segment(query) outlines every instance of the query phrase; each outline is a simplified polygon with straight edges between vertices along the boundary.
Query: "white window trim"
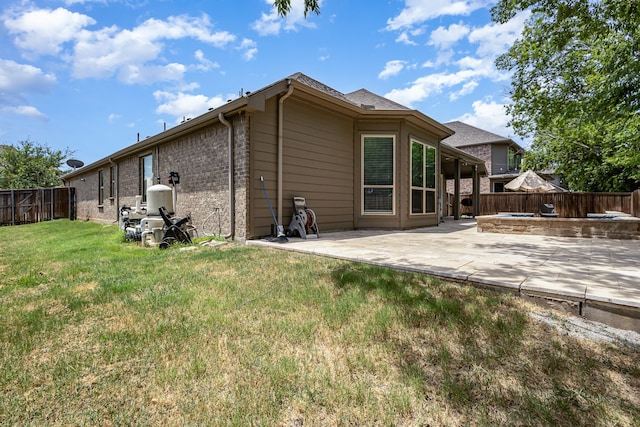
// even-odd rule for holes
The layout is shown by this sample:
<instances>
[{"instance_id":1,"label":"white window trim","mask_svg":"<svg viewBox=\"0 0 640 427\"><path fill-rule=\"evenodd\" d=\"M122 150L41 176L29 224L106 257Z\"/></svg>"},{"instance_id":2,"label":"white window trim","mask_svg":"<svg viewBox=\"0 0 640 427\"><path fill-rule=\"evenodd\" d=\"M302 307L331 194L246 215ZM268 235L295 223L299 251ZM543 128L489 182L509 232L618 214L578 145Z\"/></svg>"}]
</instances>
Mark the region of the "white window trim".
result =
<instances>
[{"instance_id":1,"label":"white window trim","mask_svg":"<svg viewBox=\"0 0 640 427\"><path fill-rule=\"evenodd\" d=\"M417 138L411 137L409 140L409 171L413 170L412 146L414 142L418 143L424 146L427 146L435 150L435 172L436 184L434 189L430 189L425 187L414 187L412 181L412 172L409 173L409 182L410 186L409 201L409 216L434 216L438 214L438 192L439 160L438 147L432 144L421 141ZM423 196L423 206L422 208L423 212L417 213L412 212L412 194L413 189L433 192L436 204L434 212L426 212L426 198Z\"/></svg>"},{"instance_id":2,"label":"white window trim","mask_svg":"<svg viewBox=\"0 0 640 427\"><path fill-rule=\"evenodd\" d=\"M99 171L98 169L98 206L103 206L105 198L104 187L105 176L104 169L100 169Z\"/></svg>"},{"instance_id":3,"label":"white window trim","mask_svg":"<svg viewBox=\"0 0 640 427\"><path fill-rule=\"evenodd\" d=\"M153 166L154 157L153 153L148 153L140 156L138 162L140 170L139 185L143 203L147 203L147 195L146 195L144 182L145 180L144 159L150 156L151 160L151 166L152 172L151 185L150 186L154 185Z\"/></svg>"},{"instance_id":4,"label":"white window trim","mask_svg":"<svg viewBox=\"0 0 640 427\"><path fill-rule=\"evenodd\" d=\"M361 134L361 166L360 192L361 204L361 216L396 216L396 199L397 195L396 180L396 164L397 160L396 147L396 143L397 139L395 134L389 133L377 133L373 134ZM393 183L391 187L392 191L392 208L391 212L365 212L365 201L364 192L365 188L364 181L364 151L365 143L364 145L365 138L377 138L375 137L392 138L393 149L392 147L393 157L392 165L393 169ZM367 188L389 188L389 186L367 186Z\"/></svg>"}]
</instances>

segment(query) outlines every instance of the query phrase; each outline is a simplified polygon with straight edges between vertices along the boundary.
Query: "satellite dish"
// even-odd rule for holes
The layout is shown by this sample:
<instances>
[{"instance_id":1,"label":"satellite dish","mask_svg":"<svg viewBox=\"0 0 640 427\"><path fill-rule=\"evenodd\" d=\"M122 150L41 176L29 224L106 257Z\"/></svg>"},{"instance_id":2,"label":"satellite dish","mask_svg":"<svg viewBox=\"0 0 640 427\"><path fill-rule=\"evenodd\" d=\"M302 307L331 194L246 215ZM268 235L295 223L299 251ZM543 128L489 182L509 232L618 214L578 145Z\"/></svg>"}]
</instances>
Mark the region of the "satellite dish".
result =
<instances>
[{"instance_id":1,"label":"satellite dish","mask_svg":"<svg viewBox=\"0 0 640 427\"><path fill-rule=\"evenodd\" d=\"M84 162L80 161L82 160L74 159L68 159L66 163L67 163L67 165L75 169L80 168L84 166Z\"/></svg>"}]
</instances>

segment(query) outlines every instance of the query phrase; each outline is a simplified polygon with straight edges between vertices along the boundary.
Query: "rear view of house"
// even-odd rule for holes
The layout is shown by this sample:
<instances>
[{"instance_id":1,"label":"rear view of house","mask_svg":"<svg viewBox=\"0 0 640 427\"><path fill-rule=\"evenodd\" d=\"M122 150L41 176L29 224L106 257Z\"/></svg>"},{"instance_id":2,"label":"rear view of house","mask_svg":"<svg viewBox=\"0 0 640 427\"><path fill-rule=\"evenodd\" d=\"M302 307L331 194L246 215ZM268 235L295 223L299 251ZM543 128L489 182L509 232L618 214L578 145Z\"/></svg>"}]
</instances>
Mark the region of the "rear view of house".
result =
<instances>
[{"instance_id":1,"label":"rear view of house","mask_svg":"<svg viewBox=\"0 0 640 427\"><path fill-rule=\"evenodd\" d=\"M76 188L79 219L115 222L122 207L135 205L138 194L145 204L146 189L159 182L166 185L170 176L179 177L175 210L177 215L190 214L195 226L239 240L251 239L271 235L274 220L261 186L262 176L278 222L287 226L293 215L292 197L301 196L315 212L322 231L334 231L367 228L402 229L437 225L442 217L445 179L473 178L476 183L486 172L484 163L476 157L441 143L442 139L452 135L453 131L422 113L408 108L363 89L350 93L342 93L301 73L297 73L139 142L65 176L65 185Z\"/></svg>"}]
</instances>

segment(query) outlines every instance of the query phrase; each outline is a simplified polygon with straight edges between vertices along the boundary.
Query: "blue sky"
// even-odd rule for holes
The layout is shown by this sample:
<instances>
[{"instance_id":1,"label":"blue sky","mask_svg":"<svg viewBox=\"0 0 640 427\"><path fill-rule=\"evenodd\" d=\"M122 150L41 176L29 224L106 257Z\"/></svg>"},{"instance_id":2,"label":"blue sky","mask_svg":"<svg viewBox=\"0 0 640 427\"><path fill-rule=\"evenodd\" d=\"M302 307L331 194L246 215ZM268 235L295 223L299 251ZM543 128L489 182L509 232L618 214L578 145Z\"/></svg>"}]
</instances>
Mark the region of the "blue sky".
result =
<instances>
[{"instance_id":1,"label":"blue sky","mask_svg":"<svg viewBox=\"0 0 640 427\"><path fill-rule=\"evenodd\" d=\"M519 141L508 127L504 106L508 101L509 75L496 69L493 61L518 38L528 15L519 15L503 26L491 22L490 7L496 2L484 0L400 0L370 1L321 0L321 15L302 16L302 0L292 0L293 10L285 20L277 16L270 0L198 0L194 1L162 0L7 0L0 7L0 143L12 145L27 138L58 150L68 148L87 164L100 159L147 136L154 135L188 117L194 117L237 97L241 90L253 91L300 71L344 93L364 88L416 109L441 122L459 120Z\"/></svg>"}]
</instances>

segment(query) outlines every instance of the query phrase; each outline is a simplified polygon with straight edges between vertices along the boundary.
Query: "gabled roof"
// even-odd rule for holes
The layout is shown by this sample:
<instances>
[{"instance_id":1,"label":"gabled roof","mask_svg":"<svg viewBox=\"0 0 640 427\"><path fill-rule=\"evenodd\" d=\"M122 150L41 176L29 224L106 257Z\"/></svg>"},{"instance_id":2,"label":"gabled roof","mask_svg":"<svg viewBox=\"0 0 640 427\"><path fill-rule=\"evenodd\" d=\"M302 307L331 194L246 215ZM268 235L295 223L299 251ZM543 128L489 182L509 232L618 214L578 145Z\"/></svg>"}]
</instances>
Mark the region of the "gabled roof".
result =
<instances>
[{"instance_id":1,"label":"gabled roof","mask_svg":"<svg viewBox=\"0 0 640 427\"><path fill-rule=\"evenodd\" d=\"M457 148L476 145L499 143L506 143L513 144L521 148L520 146L511 139L499 135L458 121L451 121L453 122L444 123L444 125L454 131L455 134L443 140L444 143Z\"/></svg>"}]
</instances>

